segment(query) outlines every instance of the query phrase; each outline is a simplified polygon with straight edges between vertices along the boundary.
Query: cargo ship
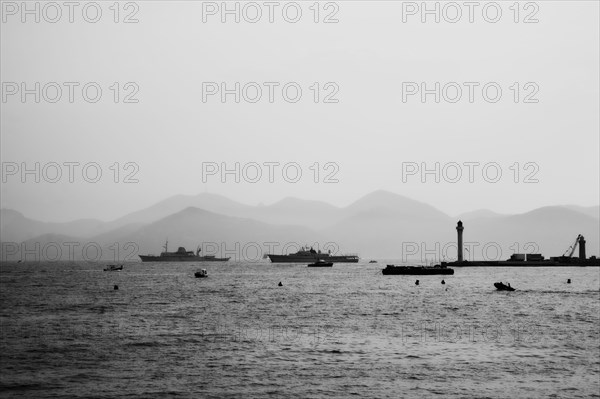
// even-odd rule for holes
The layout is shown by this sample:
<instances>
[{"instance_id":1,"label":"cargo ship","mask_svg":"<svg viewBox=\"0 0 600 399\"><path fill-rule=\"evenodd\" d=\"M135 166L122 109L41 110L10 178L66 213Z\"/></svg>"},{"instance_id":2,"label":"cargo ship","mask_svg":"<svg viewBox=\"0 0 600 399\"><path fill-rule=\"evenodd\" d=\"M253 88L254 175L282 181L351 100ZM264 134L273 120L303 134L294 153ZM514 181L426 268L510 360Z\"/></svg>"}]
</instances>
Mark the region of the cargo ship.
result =
<instances>
[{"instance_id":1,"label":"cargo ship","mask_svg":"<svg viewBox=\"0 0 600 399\"><path fill-rule=\"evenodd\" d=\"M331 255L330 251L326 253L314 250L312 247L302 247L298 252L286 255L266 254L272 263L299 263L316 262L320 260L335 263L358 263L359 259L359 255Z\"/></svg>"},{"instance_id":2,"label":"cargo ship","mask_svg":"<svg viewBox=\"0 0 600 399\"><path fill-rule=\"evenodd\" d=\"M188 251L183 247L179 247L176 252L168 252L168 240L164 246L164 251L159 256L151 255L139 255L142 262L198 262L221 261L228 261L231 257L223 258L218 258L213 255L200 256L201 249L198 247L195 254L193 251Z\"/></svg>"}]
</instances>

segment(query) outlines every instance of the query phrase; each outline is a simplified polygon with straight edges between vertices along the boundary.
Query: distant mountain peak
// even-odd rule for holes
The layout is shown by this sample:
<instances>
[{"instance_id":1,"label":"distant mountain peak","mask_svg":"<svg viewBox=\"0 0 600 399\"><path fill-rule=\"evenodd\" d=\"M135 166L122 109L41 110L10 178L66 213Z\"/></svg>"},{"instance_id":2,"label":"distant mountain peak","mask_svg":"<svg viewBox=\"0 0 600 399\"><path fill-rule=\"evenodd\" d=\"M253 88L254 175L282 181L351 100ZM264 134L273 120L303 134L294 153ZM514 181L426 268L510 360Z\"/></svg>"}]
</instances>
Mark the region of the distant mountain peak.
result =
<instances>
[{"instance_id":1,"label":"distant mountain peak","mask_svg":"<svg viewBox=\"0 0 600 399\"><path fill-rule=\"evenodd\" d=\"M449 218L446 214L434 207L428 204L399 194L384 190L376 190L364 196L345 208L351 212L364 212L373 209L386 209L395 213L402 213L416 218L421 217L428 219L435 217Z\"/></svg>"}]
</instances>

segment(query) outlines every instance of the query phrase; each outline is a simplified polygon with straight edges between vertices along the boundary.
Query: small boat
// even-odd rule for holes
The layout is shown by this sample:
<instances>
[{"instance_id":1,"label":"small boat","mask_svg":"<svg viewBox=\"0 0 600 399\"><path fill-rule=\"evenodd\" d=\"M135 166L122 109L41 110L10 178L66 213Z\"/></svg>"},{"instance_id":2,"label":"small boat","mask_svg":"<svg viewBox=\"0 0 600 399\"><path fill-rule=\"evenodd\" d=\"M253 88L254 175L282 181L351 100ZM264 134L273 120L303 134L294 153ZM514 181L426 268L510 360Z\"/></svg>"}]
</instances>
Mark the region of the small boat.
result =
<instances>
[{"instance_id":1,"label":"small boat","mask_svg":"<svg viewBox=\"0 0 600 399\"><path fill-rule=\"evenodd\" d=\"M196 278L203 278L208 277L206 269L202 269L199 271L195 272L195 274L194 274Z\"/></svg>"},{"instance_id":2,"label":"small boat","mask_svg":"<svg viewBox=\"0 0 600 399\"><path fill-rule=\"evenodd\" d=\"M107 267L102 270L107 271L119 271L123 270L123 265L118 265L120 266L114 265L107 265Z\"/></svg>"},{"instance_id":3,"label":"small boat","mask_svg":"<svg viewBox=\"0 0 600 399\"><path fill-rule=\"evenodd\" d=\"M373 264L371 263L377 263L377 261L376 260L372 260L367 263Z\"/></svg>"},{"instance_id":4,"label":"small boat","mask_svg":"<svg viewBox=\"0 0 600 399\"><path fill-rule=\"evenodd\" d=\"M327 262L321 259L320 259L315 262L316 263L308 264L307 267L331 267L333 266L333 262Z\"/></svg>"},{"instance_id":5,"label":"small boat","mask_svg":"<svg viewBox=\"0 0 600 399\"><path fill-rule=\"evenodd\" d=\"M510 282L508 285L506 285L501 282L494 283L494 285L499 291L515 291L515 289L510 286Z\"/></svg>"}]
</instances>

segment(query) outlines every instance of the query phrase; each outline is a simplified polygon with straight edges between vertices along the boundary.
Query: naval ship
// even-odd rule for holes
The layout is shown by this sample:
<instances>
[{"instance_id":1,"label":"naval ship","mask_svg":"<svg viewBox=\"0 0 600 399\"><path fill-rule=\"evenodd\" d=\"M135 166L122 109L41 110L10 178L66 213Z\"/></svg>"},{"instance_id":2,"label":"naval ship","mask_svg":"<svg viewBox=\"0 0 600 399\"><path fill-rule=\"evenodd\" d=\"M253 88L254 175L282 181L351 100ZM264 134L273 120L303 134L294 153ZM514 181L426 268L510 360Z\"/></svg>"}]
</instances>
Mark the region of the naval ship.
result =
<instances>
[{"instance_id":1,"label":"naval ship","mask_svg":"<svg viewBox=\"0 0 600 399\"><path fill-rule=\"evenodd\" d=\"M314 250L312 247L302 247L298 252L291 254L284 255L266 254L272 263L297 263L316 262L319 260L335 263L358 263L359 259L359 255L331 255L330 251L326 253Z\"/></svg>"},{"instance_id":2,"label":"naval ship","mask_svg":"<svg viewBox=\"0 0 600 399\"><path fill-rule=\"evenodd\" d=\"M176 252L168 252L168 240L164 246L164 252L161 252L160 256L150 255L139 255L142 262L186 262L219 261L228 261L231 257L223 258L218 258L213 255L200 256L200 247L198 247L195 254L193 251L188 251L183 247L179 247Z\"/></svg>"}]
</instances>

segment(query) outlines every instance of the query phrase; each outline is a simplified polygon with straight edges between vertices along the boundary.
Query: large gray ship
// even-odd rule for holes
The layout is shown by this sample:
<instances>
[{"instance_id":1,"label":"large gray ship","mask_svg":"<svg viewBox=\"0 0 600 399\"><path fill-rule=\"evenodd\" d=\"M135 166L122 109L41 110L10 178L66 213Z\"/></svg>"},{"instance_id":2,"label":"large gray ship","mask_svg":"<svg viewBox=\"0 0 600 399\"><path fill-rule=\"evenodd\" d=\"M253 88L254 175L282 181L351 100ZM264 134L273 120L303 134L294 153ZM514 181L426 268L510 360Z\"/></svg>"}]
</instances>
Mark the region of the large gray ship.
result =
<instances>
[{"instance_id":1,"label":"large gray ship","mask_svg":"<svg viewBox=\"0 0 600 399\"><path fill-rule=\"evenodd\" d=\"M267 254L272 263L312 263L321 260L334 263L358 263L359 259L359 255L333 255L329 252L325 253L306 247L302 247L298 252L291 254L283 255Z\"/></svg>"},{"instance_id":2,"label":"large gray ship","mask_svg":"<svg viewBox=\"0 0 600 399\"><path fill-rule=\"evenodd\" d=\"M231 258L218 258L213 255L200 256L200 248L198 247L195 254L193 251L188 251L183 247L179 247L176 252L168 252L168 240L164 246L164 251L159 256L151 255L139 255L142 262L198 262L221 261L227 261Z\"/></svg>"}]
</instances>

